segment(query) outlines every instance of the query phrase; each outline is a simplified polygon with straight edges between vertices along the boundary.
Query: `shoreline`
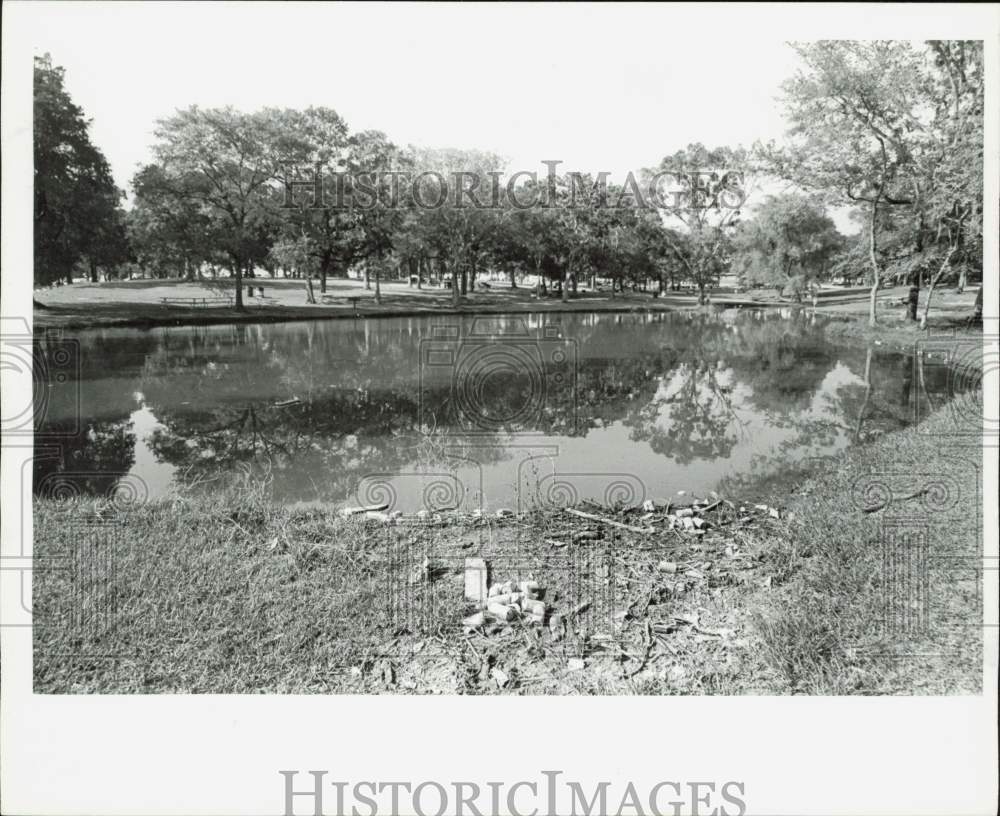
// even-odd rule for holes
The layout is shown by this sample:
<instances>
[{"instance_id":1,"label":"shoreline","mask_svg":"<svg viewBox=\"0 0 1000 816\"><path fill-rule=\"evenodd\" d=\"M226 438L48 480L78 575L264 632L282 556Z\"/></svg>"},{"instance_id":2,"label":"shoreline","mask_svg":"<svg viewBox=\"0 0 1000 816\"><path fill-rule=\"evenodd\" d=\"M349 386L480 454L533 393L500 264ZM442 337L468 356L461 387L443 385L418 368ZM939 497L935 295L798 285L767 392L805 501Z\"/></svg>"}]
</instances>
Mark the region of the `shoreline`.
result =
<instances>
[{"instance_id":1,"label":"shoreline","mask_svg":"<svg viewBox=\"0 0 1000 816\"><path fill-rule=\"evenodd\" d=\"M139 328L148 329L161 327L180 328L188 326L254 324L318 321L470 315L563 313L664 313L699 308L686 305L590 302L577 300L566 303L483 304L474 303L457 306L397 307L385 304L381 307L352 310L346 307L327 307L323 308L271 306L247 308L240 312L234 309L214 310L208 315L207 309L193 310L176 309L172 314L151 314L122 317L108 315L82 316L77 309L62 311L57 307L34 311L33 329L37 332L64 329L79 331L107 328Z\"/></svg>"},{"instance_id":2,"label":"shoreline","mask_svg":"<svg viewBox=\"0 0 1000 816\"><path fill-rule=\"evenodd\" d=\"M868 339L885 340L886 330L907 332L899 337L907 343L916 332L913 324L901 322L900 290L891 288L880 294L880 326L873 331L859 326L866 319L868 295L857 290L826 293L815 308L809 303L782 299L767 290L752 290L742 294L720 291L709 293L710 303L699 305L696 294L669 291L656 298L650 293L627 292L615 296L583 290L566 302L554 296L535 298L531 290L502 288L468 293L457 306L446 291L433 289L415 290L397 283L382 284L382 303L375 304L372 292L353 282L333 281L321 304L300 303L298 284L283 280L262 282L269 293L263 303L257 297L248 301L240 312L232 306L199 306L163 302L167 295L179 301L188 300L183 295L202 297L220 291L218 287L173 280L112 284L77 283L72 288L35 295L33 314L33 332L41 334L58 330L79 331L109 328L151 328L221 325L247 325L292 322L438 316L573 313L646 314L681 311L766 310L799 310L835 321L859 324L851 333L869 335ZM971 313L972 295L942 295L926 332L953 328Z\"/></svg>"}]
</instances>

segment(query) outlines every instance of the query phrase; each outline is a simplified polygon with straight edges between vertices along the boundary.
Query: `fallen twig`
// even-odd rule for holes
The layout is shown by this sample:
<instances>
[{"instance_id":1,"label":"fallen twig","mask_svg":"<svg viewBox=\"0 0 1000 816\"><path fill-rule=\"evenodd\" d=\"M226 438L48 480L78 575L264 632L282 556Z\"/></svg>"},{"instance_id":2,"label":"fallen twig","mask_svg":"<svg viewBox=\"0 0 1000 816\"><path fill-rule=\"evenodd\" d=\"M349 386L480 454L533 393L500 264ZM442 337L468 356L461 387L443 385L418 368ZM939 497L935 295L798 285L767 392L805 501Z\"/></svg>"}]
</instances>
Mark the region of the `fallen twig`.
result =
<instances>
[{"instance_id":1,"label":"fallen twig","mask_svg":"<svg viewBox=\"0 0 1000 816\"><path fill-rule=\"evenodd\" d=\"M652 627L650 622L647 618L645 630L645 649L641 660L638 666L633 671L625 673L624 679L630 679L639 673L647 665L655 639L653 636Z\"/></svg>"},{"instance_id":2,"label":"fallen twig","mask_svg":"<svg viewBox=\"0 0 1000 816\"><path fill-rule=\"evenodd\" d=\"M578 517L598 522L626 530L632 532L643 534L648 534L655 531L651 528L642 528L622 523L599 515L588 513L571 508L565 508L566 512Z\"/></svg>"}]
</instances>

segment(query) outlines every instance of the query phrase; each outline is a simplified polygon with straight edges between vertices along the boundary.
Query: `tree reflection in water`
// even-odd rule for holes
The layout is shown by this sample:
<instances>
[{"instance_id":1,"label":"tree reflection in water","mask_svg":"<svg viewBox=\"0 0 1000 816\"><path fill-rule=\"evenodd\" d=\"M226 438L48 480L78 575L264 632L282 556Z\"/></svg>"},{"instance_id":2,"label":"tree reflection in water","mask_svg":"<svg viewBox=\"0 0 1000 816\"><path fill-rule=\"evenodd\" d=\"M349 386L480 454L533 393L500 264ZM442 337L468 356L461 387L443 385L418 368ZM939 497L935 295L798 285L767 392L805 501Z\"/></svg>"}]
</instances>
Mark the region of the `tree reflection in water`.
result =
<instances>
[{"instance_id":1,"label":"tree reflection in water","mask_svg":"<svg viewBox=\"0 0 1000 816\"><path fill-rule=\"evenodd\" d=\"M487 334L476 333L475 319L438 317L83 333L80 381L51 385L52 398L35 447L56 442L60 455L35 461L35 492L50 495L55 481L72 483L74 492L106 495L133 468L136 439L128 420L138 397L160 424L144 441L158 461L173 465L179 487L223 481L239 467L270 474L276 499L342 501L409 475L447 497L450 474L469 483L475 473L488 472L514 486L526 443L551 446L570 471L630 473L663 492L665 483L686 488L685 477L707 490L722 478L779 471L793 459L830 453L837 448L907 424L913 418L913 364L907 355L844 348L826 341L822 325L800 314L787 319L760 313L723 312L643 315L579 314L492 317ZM938 366L923 387L946 389ZM467 484L458 502L480 500ZM77 394L82 411L78 423L73 413Z\"/></svg>"}]
</instances>

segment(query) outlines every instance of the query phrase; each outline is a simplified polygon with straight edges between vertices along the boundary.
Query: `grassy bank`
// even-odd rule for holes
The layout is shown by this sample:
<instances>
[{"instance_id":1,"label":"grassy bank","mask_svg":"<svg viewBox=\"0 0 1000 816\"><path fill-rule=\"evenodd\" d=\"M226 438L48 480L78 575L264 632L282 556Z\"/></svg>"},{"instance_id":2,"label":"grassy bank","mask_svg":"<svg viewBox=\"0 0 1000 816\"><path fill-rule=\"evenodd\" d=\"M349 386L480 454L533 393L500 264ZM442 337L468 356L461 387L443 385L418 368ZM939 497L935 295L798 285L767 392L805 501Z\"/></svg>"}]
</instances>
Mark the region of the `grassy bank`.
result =
<instances>
[{"instance_id":1,"label":"grassy bank","mask_svg":"<svg viewBox=\"0 0 1000 816\"><path fill-rule=\"evenodd\" d=\"M787 580L752 612L763 658L779 676L782 687L812 693L978 693L981 687L982 609L980 599L983 501L980 480L983 458L979 440L962 434L982 426L981 395L973 393L953 400L918 426L884 436L872 445L851 449L835 462L820 465L788 501L795 518L767 542L775 557L788 560Z\"/></svg>"},{"instance_id":2,"label":"grassy bank","mask_svg":"<svg viewBox=\"0 0 1000 816\"><path fill-rule=\"evenodd\" d=\"M116 510L91 503L39 501L35 503L35 691L42 692L651 693L655 694L828 693L971 693L979 690L982 637L976 559L981 553L977 447L955 448L955 421L969 422L981 408L970 396L947 405L922 424L815 466L793 495L747 494L695 510L707 523L698 533L668 529L668 516L685 515L683 496L648 513L583 508L606 519L600 522L551 509L517 517L402 518L391 524L319 510L273 506L264 486L245 486L229 495L184 497ZM473 632L463 631L462 619L476 610L463 599L465 558L485 557L494 583L533 579L545 588L546 624L492 622ZM925 599L901 578L907 567L928 568ZM927 527L929 552L887 544ZM897 498L893 504L872 510L886 499L885 483Z\"/></svg>"}]
</instances>

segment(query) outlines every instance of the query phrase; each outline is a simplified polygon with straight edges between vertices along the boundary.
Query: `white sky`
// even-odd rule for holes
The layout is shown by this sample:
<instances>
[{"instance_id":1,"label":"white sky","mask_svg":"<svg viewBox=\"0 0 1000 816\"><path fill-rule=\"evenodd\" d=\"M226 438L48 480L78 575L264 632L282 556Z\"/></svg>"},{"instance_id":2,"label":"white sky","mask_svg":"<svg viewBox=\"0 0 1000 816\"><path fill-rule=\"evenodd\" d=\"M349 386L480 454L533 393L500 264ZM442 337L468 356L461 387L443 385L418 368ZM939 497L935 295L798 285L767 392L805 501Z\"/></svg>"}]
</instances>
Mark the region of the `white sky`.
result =
<instances>
[{"instance_id":1,"label":"white sky","mask_svg":"<svg viewBox=\"0 0 1000 816\"><path fill-rule=\"evenodd\" d=\"M251 4L57 4L32 4L32 48L67 69L67 90L93 121L92 137L109 159L118 185L126 188L138 165L148 159L154 121L190 104L244 108L327 106L338 110L353 130L380 129L398 144L492 150L508 158L512 168L543 171L542 159L563 159L560 170L611 171L617 179L697 140L711 147L782 138L785 128L777 98L780 82L794 71L795 56L777 33L769 37L767 25L740 25L734 16L760 19L763 8L706 6L696 10L647 6L522 5L518 6ZM839 228L853 232L844 212L836 214ZM730 22L720 30L720 15Z\"/></svg>"}]
</instances>

